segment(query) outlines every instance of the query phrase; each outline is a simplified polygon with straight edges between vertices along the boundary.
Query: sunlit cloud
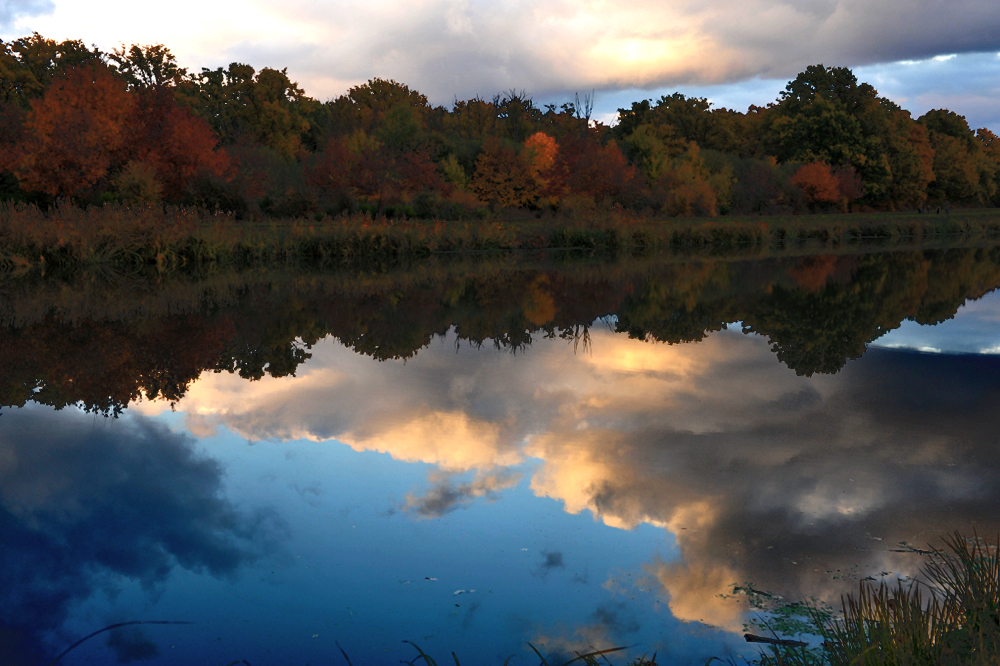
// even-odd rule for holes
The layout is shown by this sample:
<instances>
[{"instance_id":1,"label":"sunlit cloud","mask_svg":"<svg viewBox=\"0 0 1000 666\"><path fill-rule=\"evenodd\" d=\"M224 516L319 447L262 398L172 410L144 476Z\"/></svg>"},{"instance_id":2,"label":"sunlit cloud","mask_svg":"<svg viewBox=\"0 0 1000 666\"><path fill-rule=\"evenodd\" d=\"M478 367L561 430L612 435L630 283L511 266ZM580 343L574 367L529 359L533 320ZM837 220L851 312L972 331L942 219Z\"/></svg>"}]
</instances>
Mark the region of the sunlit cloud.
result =
<instances>
[{"instance_id":1,"label":"sunlit cloud","mask_svg":"<svg viewBox=\"0 0 1000 666\"><path fill-rule=\"evenodd\" d=\"M55 38L79 38L108 50L120 43L167 43L188 67L223 66L236 59L260 66L286 67L310 94L322 99L343 93L347 86L378 76L404 81L429 95L436 104L517 87L544 98L597 88L603 96L621 90L659 90L667 87L704 86L762 80L786 80L811 63L859 67L912 60L954 67L963 63L961 54L1000 51L1000 17L992 0L959 0L946 4L907 0L805 0L801 2L710 0L700 3L666 3L650 0L615 5L599 0L490 3L482 0L429 0L415 4L388 0L365 3L311 0L277 4L260 1L202 3L180 0L165 11L159 5L138 6L119 0L80 3L63 0L49 14L39 13L42 3L15 3L3 28L7 36L34 30Z\"/></svg>"}]
</instances>

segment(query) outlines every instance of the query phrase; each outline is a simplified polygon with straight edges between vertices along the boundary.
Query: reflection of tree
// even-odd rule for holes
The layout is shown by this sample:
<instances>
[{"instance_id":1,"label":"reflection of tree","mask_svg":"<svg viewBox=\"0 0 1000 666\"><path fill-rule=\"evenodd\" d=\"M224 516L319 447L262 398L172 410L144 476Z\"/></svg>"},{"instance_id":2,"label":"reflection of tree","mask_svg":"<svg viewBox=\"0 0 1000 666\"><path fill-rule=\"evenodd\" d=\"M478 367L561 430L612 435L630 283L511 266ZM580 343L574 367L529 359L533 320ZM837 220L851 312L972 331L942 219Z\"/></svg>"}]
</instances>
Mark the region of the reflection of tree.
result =
<instances>
[{"instance_id":1,"label":"reflection of tree","mask_svg":"<svg viewBox=\"0 0 1000 666\"><path fill-rule=\"evenodd\" d=\"M670 343L694 342L734 321L769 338L776 356L799 374L832 373L865 352L866 344L910 317L923 324L949 319L966 299L978 297L1000 285L1000 249L962 249L795 258L752 262L707 261L630 267L498 268L417 275L402 273L375 279L353 276L330 282L291 279L242 287L215 305L206 294L181 291L191 302L185 315L166 305L156 315L103 317L101 308L83 306L71 324L50 313L44 291L21 294L23 311L49 312L23 324L0 329L0 405L22 405L31 400L59 407L81 402L89 409L113 414L138 397L178 400L203 370L234 372L249 380L290 375L310 357L309 347L325 336L333 336L355 351L381 360L409 358L452 328L460 341L517 351L531 344L534 335L575 337L574 330L606 315L617 315L616 330L632 337Z\"/></svg>"}]
</instances>

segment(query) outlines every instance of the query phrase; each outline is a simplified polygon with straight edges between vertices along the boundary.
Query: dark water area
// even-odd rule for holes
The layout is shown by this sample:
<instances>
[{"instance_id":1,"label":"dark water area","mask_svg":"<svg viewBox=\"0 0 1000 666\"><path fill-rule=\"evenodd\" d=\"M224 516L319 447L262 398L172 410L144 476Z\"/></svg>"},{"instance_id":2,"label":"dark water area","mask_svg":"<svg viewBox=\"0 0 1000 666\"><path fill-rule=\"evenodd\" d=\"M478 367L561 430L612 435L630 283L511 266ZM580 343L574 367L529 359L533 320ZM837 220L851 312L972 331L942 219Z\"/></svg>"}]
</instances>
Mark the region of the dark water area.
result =
<instances>
[{"instance_id":1,"label":"dark water area","mask_svg":"<svg viewBox=\"0 0 1000 666\"><path fill-rule=\"evenodd\" d=\"M370 273L221 273L177 280L6 281L0 288L0 651L2 664L47 664L78 639L111 624L139 621L185 622L127 625L88 640L62 658L61 664L323 664L395 664L418 656L409 639L443 663L455 652L463 664L539 663L528 642L557 663L590 649L630 646L609 658L617 665L656 652L658 663L703 664L711 657L753 657L741 634L753 611L733 587L751 587L793 600L812 597L834 603L865 579L889 581L917 576L923 549L953 530L991 535L1000 530L1000 249L981 248L772 258L755 261L661 261L651 256L604 263L545 256L441 262Z\"/></svg>"}]
</instances>

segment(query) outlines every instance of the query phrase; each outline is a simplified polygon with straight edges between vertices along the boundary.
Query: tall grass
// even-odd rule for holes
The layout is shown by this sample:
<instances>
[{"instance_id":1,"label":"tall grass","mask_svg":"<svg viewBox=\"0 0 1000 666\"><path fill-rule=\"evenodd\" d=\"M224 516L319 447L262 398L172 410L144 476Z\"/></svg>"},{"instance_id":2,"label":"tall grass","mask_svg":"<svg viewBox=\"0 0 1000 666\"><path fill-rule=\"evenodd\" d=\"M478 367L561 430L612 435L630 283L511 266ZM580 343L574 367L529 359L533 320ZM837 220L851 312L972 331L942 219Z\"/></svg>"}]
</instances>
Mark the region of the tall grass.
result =
<instances>
[{"instance_id":1,"label":"tall grass","mask_svg":"<svg viewBox=\"0 0 1000 666\"><path fill-rule=\"evenodd\" d=\"M945 548L934 548L922 572L922 579L908 585L898 582L894 585L862 583L857 596L849 595L842 600L843 618L830 620L825 614L813 614L817 632L824 640L822 651L772 646L770 654L762 655L761 664L799 666L826 664L833 666L932 666L943 665L996 666L1000 664L1000 535L995 543L988 543L977 536L966 538L957 532L945 539Z\"/></svg>"},{"instance_id":2,"label":"tall grass","mask_svg":"<svg viewBox=\"0 0 1000 666\"><path fill-rule=\"evenodd\" d=\"M1000 239L1000 212L993 210L963 211L941 216L898 213L777 217L718 218L707 221L646 216L623 210L594 211L586 214L539 218L520 214L517 218L455 221L372 218L364 215L255 221L244 220L198 208L118 205L82 208L63 202L47 211L25 204L0 203L0 274L73 271L153 271L158 273L189 272L211 264L232 267L291 265L336 266L417 259L434 253L471 253L543 249L580 249L608 254L666 250L718 256L766 253L770 248L809 244L826 248L864 244L911 246L946 239L949 244Z\"/></svg>"}]
</instances>

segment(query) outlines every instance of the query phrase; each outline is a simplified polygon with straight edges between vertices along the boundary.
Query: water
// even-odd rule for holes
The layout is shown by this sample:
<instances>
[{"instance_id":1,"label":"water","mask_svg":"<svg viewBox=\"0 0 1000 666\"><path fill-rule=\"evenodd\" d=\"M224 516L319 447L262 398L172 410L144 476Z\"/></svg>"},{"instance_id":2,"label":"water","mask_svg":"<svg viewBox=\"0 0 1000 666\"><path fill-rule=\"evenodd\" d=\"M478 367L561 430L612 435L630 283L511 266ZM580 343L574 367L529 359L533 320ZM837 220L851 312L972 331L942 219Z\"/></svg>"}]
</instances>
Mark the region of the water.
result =
<instances>
[{"instance_id":1,"label":"water","mask_svg":"<svg viewBox=\"0 0 1000 666\"><path fill-rule=\"evenodd\" d=\"M429 274L212 278L183 285L95 287L76 284L7 291L0 421L0 638L15 663L45 664L78 639L114 623L155 620L191 623L132 625L99 635L72 650L60 664L139 662L154 664L320 664L395 664L419 655L410 640L443 664L454 651L463 664L539 663L528 642L555 661L598 648L630 646L609 659L616 664L656 652L658 662L703 664L709 658L756 654L741 638L751 610L733 586L832 601L864 581L916 576L922 549L952 530L994 535L1000 528L1000 458L998 445L1000 262L993 251L965 250L724 263L503 266L495 270L443 267Z\"/></svg>"}]
</instances>

